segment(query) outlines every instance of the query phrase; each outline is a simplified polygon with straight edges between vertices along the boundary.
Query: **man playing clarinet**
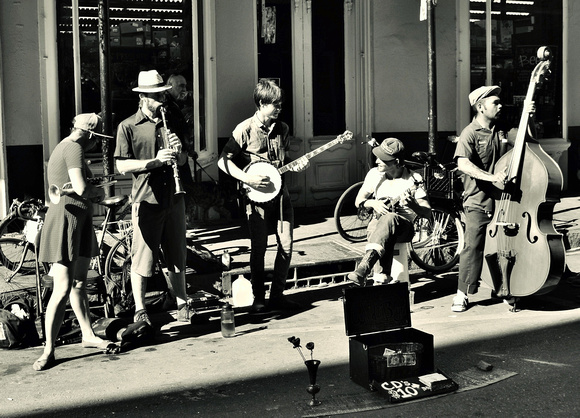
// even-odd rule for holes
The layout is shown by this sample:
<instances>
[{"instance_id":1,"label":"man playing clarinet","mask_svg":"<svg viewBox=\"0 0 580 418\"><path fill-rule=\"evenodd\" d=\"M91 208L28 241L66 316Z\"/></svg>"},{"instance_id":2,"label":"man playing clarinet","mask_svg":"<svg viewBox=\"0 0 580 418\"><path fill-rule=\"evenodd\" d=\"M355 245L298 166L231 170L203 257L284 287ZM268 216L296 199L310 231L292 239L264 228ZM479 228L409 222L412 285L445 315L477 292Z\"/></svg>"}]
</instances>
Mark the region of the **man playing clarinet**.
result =
<instances>
[{"instance_id":1,"label":"man playing clarinet","mask_svg":"<svg viewBox=\"0 0 580 418\"><path fill-rule=\"evenodd\" d=\"M175 115L168 113L162 115L160 111L165 99L166 90L172 88L166 84L156 70L140 72L138 79L138 86L132 90L139 93L139 108L136 113L120 123L117 132L117 142L115 152L116 166L119 172L132 174L133 180L131 196L133 203L132 212L133 232L131 276L131 282L135 303L135 312L134 321L144 321L152 325L145 306L145 298L147 279L153 275L160 246L163 251L168 270L169 280L177 302L177 321L190 322L193 311L189 308L185 282L186 250L186 231L184 194L179 192L179 180L176 175L176 165L181 166L187 163L187 154L183 148L180 138L185 138L185 133L180 131ZM163 124L165 118L168 126Z\"/></svg>"}]
</instances>

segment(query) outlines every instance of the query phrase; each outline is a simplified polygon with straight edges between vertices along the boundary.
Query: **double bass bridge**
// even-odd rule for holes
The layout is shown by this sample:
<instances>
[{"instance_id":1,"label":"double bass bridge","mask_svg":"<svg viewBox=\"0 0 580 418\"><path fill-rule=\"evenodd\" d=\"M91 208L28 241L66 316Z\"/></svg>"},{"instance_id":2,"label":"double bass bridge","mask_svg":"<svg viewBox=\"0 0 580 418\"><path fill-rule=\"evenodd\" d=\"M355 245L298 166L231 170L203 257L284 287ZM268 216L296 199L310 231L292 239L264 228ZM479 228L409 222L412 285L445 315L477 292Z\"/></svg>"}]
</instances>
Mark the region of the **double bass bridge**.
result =
<instances>
[{"instance_id":1,"label":"double bass bridge","mask_svg":"<svg viewBox=\"0 0 580 418\"><path fill-rule=\"evenodd\" d=\"M517 235L519 231L520 225L519 223L513 222L498 222L495 224L499 227L503 227L504 234L509 237L512 237Z\"/></svg>"},{"instance_id":2,"label":"double bass bridge","mask_svg":"<svg viewBox=\"0 0 580 418\"><path fill-rule=\"evenodd\" d=\"M499 221L494 223L494 227L495 227L493 231L490 231L490 237L494 238L497 234L499 228L503 228L503 233L508 237L513 237L517 235L519 231L520 227L520 223L512 222Z\"/></svg>"}]
</instances>

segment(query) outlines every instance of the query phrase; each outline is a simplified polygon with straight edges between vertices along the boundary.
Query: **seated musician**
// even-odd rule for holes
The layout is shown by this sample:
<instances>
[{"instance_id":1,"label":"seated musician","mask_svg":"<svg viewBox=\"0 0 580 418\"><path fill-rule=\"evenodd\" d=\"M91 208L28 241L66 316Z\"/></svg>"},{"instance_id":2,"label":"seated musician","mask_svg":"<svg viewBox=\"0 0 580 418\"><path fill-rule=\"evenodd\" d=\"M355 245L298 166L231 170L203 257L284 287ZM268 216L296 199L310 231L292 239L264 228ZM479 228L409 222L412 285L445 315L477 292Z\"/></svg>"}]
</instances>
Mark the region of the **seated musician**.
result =
<instances>
[{"instance_id":1,"label":"seated musician","mask_svg":"<svg viewBox=\"0 0 580 418\"><path fill-rule=\"evenodd\" d=\"M396 242L410 242L414 234L413 221L416 216L430 217L431 209L426 192L422 186L422 177L417 173L412 173L404 164L404 144L397 138L387 138L377 147L373 149L373 153L376 157L377 166L368 172L355 201L357 208L373 210L373 218L370 222L367 229L367 242L365 255L354 272L349 273L348 279L360 286L365 286L367 276L375 266L375 277L377 282L389 283L392 279L390 275L394 249Z\"/></svg>"}]
</instances>

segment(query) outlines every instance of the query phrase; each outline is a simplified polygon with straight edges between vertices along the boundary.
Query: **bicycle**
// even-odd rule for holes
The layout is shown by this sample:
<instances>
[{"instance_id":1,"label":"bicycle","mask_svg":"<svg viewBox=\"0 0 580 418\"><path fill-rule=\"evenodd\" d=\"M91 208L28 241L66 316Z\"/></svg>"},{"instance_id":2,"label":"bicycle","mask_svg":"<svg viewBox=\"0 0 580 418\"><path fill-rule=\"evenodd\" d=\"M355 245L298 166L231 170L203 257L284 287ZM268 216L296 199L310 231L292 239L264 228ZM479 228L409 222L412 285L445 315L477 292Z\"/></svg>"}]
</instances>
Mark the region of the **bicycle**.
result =
<instances>
[{"instance_id":1,"label":"bicycle","mask_svg":"<svg viewBox=\"0 0 580 418\"><path fill-rule=\"evenodd\" d=\"M417 266L429 272L438 273L449 271L459 262L460 253L464 245L464 217L461 193L457 176L457 169L454 163L445 165L438 162L431 156L424 152L417 152L412 155L422 164L422 173L427 193L432 207L431 218L415 218L414 223L415 234L409 245L411 258Z\"/></svg>"},{"instance_id":2,"label":"bicycle","mask_svg":"<svg viewBox=\"0 0 580 418\"><path fill-rule=\"evenodd\" d=\"M11 204L7 215L0 223L0 275L5 283L11 283L14 277L18 274L32 274L35 270L34 243L35 236L41 225L46 208L43 201L36 199L27 199L22 202L15 198Z\"/></svg>"},{"instance_id":3,"label":"bicycle","mask_svg":"<svg viewBox=\"0 0 580 418\"><path fill-rule=\"evenodd\" d=\"M21 202L16 198L11 205L9 213L0 223L0 272L5 283L9 284L12 290L24 289L28 284L25 280L15 280L17 275L26 276L36 272L35 242L38 234L41 231L46 207L42 201L35 199L29 199ZM98 237L99 254L91 260L89 271L95 271L102 277L106 287L108 282L104 266L108 253L105 247L105 239L115 242L112 246L124 239L123 233L118 237L119 226L128 222L123 220L111 221L113 210L117 210L127 203L127 196L113 196L98 203L106 208L105 218L100 228L95 227L95 231ZM106 300L103 304L105 311L105 316L109 316L112 310L109 296L107 292ZM50 267L47 263L39 263L45 275L49 273ZM128 204L118 217L123 218L130 207ZM45 286L40 299L45 300L48 296ZM99 289L88 289L89 292L102 293ZM92 286L97 286L94 281L90 281ZM126 229L122 225L121 229Z\"/></svg>"},{"instance_id":4,"label":"bicycle","mask_svg":"<svg viewBox=\"0 0 580 418\"><path fill-rule=\"evenodd\" d=\"M133 234L133 226L130 221L123 221L119 223L120 237L107 254L104 266L104 275L106 282L107 294L111 301L115 316L122 316L132 312L134 308L134 303L131 286L131 250ZM217 295L199 289L192 296L192 307L196 313L191 323L206 323L211 315L215 314L221 307L221 300ZM157 278L157 283L169 284L169 273L167 269L162 249L160 249L154 270L153 278ZM147 300L162 301L168 288L160 288L147 293ZM155 281L152 285L155 289Z\"/></svg>"},{"instance_id":5,"label":"bicycle","mask_svg":"<svg viewBox=\"0 0 580 418\"><path fill-rule=\"evenodd\" d=\"M456 190L457 180L456 168L439 163L431 156L424 152L416 152L411 155L417 161L406 161L406 164L421 171L432 208L432 213L429 219L417 217L414 222L415 235L409 245L409 254L417 266L429 272L440 273L448 271L458 263L460 252L464 244L464 231L462 219L463 215L460 192ZM335 208L334 218L337 230L342 237L351 242L363 242L366 238L366 229L373 215L366 211L359 211L355 204L356 197L363 183L362 180L349 187L340 197ZM379 145L373 140L366 142L373 147Z\"/></svg>"}]
</instances>

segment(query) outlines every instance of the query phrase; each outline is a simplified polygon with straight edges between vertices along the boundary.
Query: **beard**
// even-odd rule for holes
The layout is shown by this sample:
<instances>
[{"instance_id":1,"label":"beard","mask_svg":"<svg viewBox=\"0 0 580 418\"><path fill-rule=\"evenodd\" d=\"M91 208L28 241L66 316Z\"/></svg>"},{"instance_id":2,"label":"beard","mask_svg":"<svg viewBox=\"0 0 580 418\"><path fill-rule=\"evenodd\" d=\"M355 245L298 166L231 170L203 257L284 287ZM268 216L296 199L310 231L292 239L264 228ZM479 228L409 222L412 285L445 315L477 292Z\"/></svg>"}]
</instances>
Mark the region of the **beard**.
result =
<instances>
[{"instance_id":1,"label":"beard","mask_svg":"<svg viewBox=\"0 0 580 418\"><path fill-rule=\"evenodd\" d=\"M153 116L157 116L160 108L161 108L162 104L158 102L154 101L156 102L148 102L146 106Z\"/></svg>"},{"instance_id":2,"label":"beard","mask_svg":"<svg viewBox=\"0 0 580 418\"><path fill-rule=\"evenodd\" d=\"M144 110L145 110L151 114L151 116L155 117L159 116L159 110L162 105L164 104L155 100L151 100L147 98L142 98L141 100L140 107Z\"/></svg>"}]
</instances>

